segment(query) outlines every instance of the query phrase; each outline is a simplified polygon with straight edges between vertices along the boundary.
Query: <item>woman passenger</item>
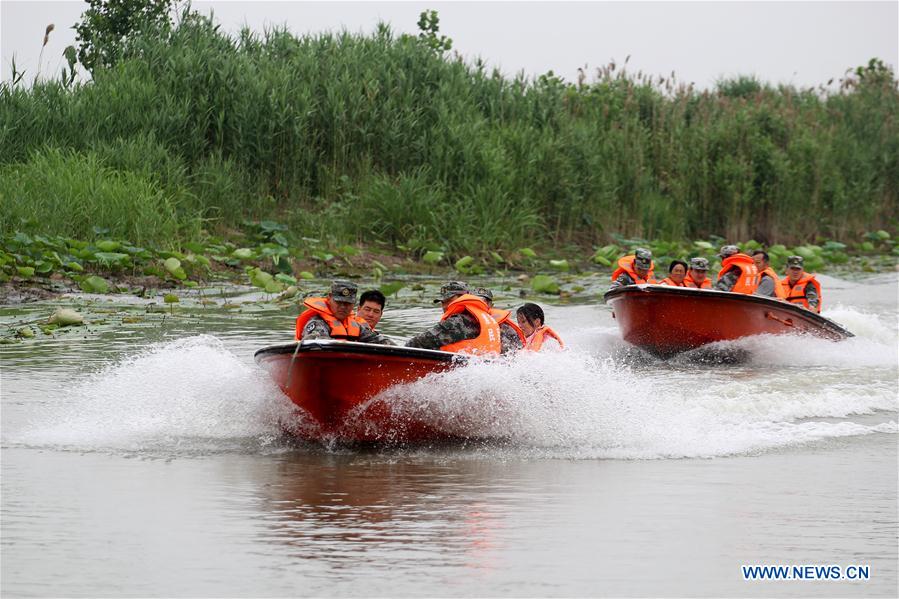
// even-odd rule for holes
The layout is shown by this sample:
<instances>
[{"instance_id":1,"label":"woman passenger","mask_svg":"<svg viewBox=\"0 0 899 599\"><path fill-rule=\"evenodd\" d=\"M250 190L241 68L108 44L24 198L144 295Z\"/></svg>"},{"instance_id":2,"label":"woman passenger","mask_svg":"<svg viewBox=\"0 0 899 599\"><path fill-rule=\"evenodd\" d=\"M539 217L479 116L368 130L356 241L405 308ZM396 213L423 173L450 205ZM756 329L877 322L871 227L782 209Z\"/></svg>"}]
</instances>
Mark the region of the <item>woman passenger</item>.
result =
<instances>
[{"instance_id":1,"label":"woman passenger","mask_svg":"<svg viewBox=\"0 0 899 599\"><path fill-rule=\"evenodd\" d=\"M673 260L669 266L669 276L662 280L659 284L663 285L678 286L682 287L686 286L684 282L688 266L686 262L679 260Z\"/></svg>"},{"instance_id":2,"label":"woman passenger","mask_svg":"<svg viewBox=\"0 0 899 599\"><path fill-rule=\"evenodd\" d=\"M516 319L526 338L524 346L524 350L539 351L544 348L564 349L564 344L559 336L550 328L544 324L544 313L541 307L533 303L525 303L516 311Z\"/></svg>"}]
</instances>

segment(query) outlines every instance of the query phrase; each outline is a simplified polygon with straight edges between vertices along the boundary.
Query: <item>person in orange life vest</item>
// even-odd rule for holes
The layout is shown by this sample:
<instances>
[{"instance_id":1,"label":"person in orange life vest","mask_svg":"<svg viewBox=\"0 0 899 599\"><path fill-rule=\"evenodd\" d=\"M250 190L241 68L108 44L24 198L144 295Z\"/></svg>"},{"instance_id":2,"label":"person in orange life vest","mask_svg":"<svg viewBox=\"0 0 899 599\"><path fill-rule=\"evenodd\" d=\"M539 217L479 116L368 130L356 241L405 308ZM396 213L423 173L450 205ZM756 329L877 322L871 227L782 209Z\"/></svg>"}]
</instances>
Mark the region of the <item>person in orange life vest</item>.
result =
<instances>
[{"instance_id":1,"label":"person in orange life vest","mask_svg":"<svg viewBox=\"0 0 899 599\"><path fill-rule=\"evenodd\" d=\"M406 346L418 348L484 355L497 355L501 353L502 347L500 327L483 299L469 293L468 285L460 281L452 281L443 286L435 303L441 303L444 312L440 322L423 332L416 335L406 342Z\"/></svg>"},{"instance_id":2,"label":"person in orange life vest","mask_svg":"<svg viewBox=\"0 0 899 599\"><path fill-rule=\"evenodd\" d=\"M784 295L780 284L780 280L773 268L770 265L769 255L763 250L759 249L752 252L752 257L756 264L757 269L760 275L760 279L758 287L755 292L756 295L779 298L784 299Z\"/></svg>"},{"instance_id":3,"label":"person in orange life vest","mask_svg":"<svg viewBox=\"0 0 899 599\"><path fill-rule=\"evenodd\" d=\"M493 294L491 290L483 287L478 287L474 292L475 295L484 299L490 309L492 315L500 325L501 341L502 347L501 354L509 353L523 348L525 341L525 335L516 322L511 319L511 311L507 310L501 310L494 307Z\"/></svg>"},{"instance_id":4,"label":"person in orange life vest","mask_svg":"<svg viewBox=\"0 0 899 599\"><path fill-rule=\"evenodd\" d=\"M809 310L820 313L822 305L822 297L820 283L811 275L804 271L804 259L800 256L790 256L787 260L787 276L779 282L786 301L800 305Z\"/></svg>"},{"instance_id":5,"label":"person in orange life vest","mask_svg":"<svg viewBox=\"0 0 899 599\"><path fill-rule=\"evenodd\" d=\"M755 262L751 257L741 252L736 245L726 245L721 248L719 256L722 260L722 268L719 272L718 279L715 285L715 289L722 291L747 294L753 294L758 287L759 275Z\"/></svg>"},{"instance_id":6,"label":"person in orange life vest","mask_svg":"<svg viewBox=\"0 0 899 599\"><path fill-rule=\"evenodd\" d=\"M612 283L609 289L613 289L624 286L638 284L657 283L653 277L653 264L651 251L643 248L637 248L633 255L623 256L618 262L618 267L612 274Z\"/></svg>"},{"instance_id":7,"label":"person in orange life vest","mask_svg":"<svg viewBox=\"0 0 899 599\"><path fill-rule=\"evenodd\" d=\"M358 321L353 314L357 291L356 285L350 282L334 280L331 285L330 292L326 297L305 298L304 304L307 309L299 315L296 321L296 340L304 340L339 339L362 342L394 345L390 340L373 331L367 323Z\"/></svg>"},{"instance_id":8,"label":"person in orange life vest","mask_svg":"<svg viewBox=\"0 0 899 599\"><path fill-rule=\"evenodd\" d=\"M367 322L372 331L376 331L376 327L381 320L386 302L386 298L383 293L378 290L369 290L362 293L359 299L357 314L356 319Z\"/></svg>"},{"instance_id":9,"label":"person in orange life vest","mask_svg":"<svg viewBox=\"0 0 899 599\"><path fill-rule=\"evenodd\" d=\"M685 287L686 285L684 281L686 277L688 264L686 262L679 260L673 260L669 266L669 275L658 284L665 285Z\"/></svg>"},{"instance_id":10,"label":"person in orange life vest","mask_svg":"<svg viewBox=\"0 0 899 599\"><path fill-rule=\"evenodd\" d=\"M684 279L684 287L709 289L712 287L711 280L706 276L709 269L709 262L706 258L700 257L695 257L690 260L690 267Z\"/></svg>"},{"instance_id":11,"label":"person in orange life vest","mask_svg":"<svg viewBox=\"0 0 899 599\"><path fill-rule=\"evenodd\" d=\"M545 319L543 310L539 305L531 303L524 303L516 312L516 316L519 326L526 335L524 350L539 351L544 348L555 349L564 349L564 344L560 337L550 328L544 324Z\"/></svg>"}]
</instances>

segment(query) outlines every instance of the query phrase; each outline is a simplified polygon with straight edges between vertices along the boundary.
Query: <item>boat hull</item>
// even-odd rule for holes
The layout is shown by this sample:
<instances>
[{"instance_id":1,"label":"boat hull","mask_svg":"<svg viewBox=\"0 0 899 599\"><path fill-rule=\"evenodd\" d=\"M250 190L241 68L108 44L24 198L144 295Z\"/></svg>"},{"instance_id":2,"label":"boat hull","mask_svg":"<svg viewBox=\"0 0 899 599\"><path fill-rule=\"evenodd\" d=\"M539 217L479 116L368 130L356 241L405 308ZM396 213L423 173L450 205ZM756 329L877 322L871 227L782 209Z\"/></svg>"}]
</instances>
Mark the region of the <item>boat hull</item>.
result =
<instances>
[{"instance_id":1,"label":"boat hull","mask_svg":"<svg viewBox=\"0 0 899 599\"><path fill-rule=\"evenodd\" d=\"M443 372L463 362L463 357L447 352L331 340L295 343L265 348L255 353L255 360L267 370L281 389L302 412L296 423L286 423L285 430L309 440L348 442L415 442L445 439L454 436L437 429L433 424L396 414L386 402L372 402L379 394L396 385L415 381L429 374Z\"/></svg>"},{"instance_id":2,"label":"boat hull","mask_svg":"<svg viewBox=\"0 0 899 599\"><path fill-rule=\"evenodd\" d=\"M606 293L605 300L612 308L614 317L625 340L657 356L665 358L712 343L763 334L807 334L836 341L853 336L850 332L828 319L793 304L763 297L709 290L652 285L637 285L617 288Z\"/></svg>"}]
</instances>

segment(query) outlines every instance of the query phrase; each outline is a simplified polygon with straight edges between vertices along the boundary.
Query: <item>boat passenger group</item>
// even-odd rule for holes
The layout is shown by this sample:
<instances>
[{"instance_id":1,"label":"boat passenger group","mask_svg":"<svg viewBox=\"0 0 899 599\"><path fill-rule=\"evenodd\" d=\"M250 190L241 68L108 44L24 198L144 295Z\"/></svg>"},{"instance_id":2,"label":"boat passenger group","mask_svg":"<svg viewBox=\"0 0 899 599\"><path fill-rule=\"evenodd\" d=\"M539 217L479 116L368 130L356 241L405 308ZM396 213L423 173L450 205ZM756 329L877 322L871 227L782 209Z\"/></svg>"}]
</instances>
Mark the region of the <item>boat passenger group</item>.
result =
<instances>
[{"instance_id":1,"label":"boat passenger group","mask_svg":"<svg viewBox=\"0 0 899 599\"><path fill-rule=\"evenodd\" d=\"M563 348L564 344L559 336L546 325L543 310L537 304L527 303L517 309L514 321L510 310L499 310L493 306L493 295L490 290L482 287L472 290L465 282L453 281L441 287L439 297L433 301L441 304L444 312L439 322L423 332L413 337L405 344L409 347L472 354L492 355L505 354L524 349L536 351L546 348ZM345 281L333 281L327 297L307 298L304 302L306 309L296 320L296 340L337 339L393 345L392 341L376 331L387 299L377 290L366 291L359 297L358 312L353 312L356 306L357 288L355 284Z\"/></svg>"},{"instance_id":2,"label":"boat passenger group","mask_svg":"<svg viewBox=\"0 0 899 599\"><path fill-rule=\"evenodd\" d=\"M674 260L670 263L667 277L658 282L654 277L654 265L650 250L637 249L634 254L623 257L618 262L618 268L613 272L611 289L634 284L655 284L706 289L764 296L794 303L817 313L821 312L821 286L813 275L805 272L803 257L794 255L787 258L787 275L781 280L770 265L768 254L762 250L753 251L752 256L741 252L736 245L726 245L721 248L719 255L723 263L714 286L708 275L709 261L701 257L692 258L688 264L681 260Z\"/></svg>"},{"instance_id":3,"label":"boat passenger group","mask_svg":"<svg viewBox=\"0 0 899 599\"><path fill-rule=\"evenodd\" d=\"M535 351L547 348L562 349L564 345L560 337L546 325L544 312L537 304L525 303L516 310L514 320L511 311L494 308L492 291L483 287L472 289L464 282L452 281L441 287L439 297L433 301L441 304L444 312L439 322L406 342L407 347L486 355L507 354L521 349ZM721 249L722 267L714 284L708 276L709 262L705 257L692 258L689 263L677 259L670 263L668 276L661 281L655 279L651 251L638 248L634 254L621 258L612 276L612 288L640 284L657 284L768 296L797 304L818 313L821 307L821 288L814 276L804 272L802 256L790 256L787 261L787 276L781 280L770 266L768 254L760 250L749 256L731 244ZM378 290L362 292L357 305L357 285L346 281L333 281L327 297L312 297L304 300L305 311L296 319L296 340L338 339L392 345L392 341L378 332L376 328L383 314L387 298Z\"/></svg>"}]
</instances>

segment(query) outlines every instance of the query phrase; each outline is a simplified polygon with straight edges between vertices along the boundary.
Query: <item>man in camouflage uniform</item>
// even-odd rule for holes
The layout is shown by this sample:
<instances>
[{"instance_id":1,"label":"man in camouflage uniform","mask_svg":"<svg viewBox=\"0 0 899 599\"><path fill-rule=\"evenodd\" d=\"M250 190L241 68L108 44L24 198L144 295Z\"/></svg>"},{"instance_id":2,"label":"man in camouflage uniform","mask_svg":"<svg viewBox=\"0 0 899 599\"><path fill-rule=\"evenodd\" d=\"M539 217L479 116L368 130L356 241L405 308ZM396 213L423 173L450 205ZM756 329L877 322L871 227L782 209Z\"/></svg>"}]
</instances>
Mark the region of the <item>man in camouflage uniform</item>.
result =
<instances>
[{"instance_id":1,"label":"man in camouflage uniform","mask_svg":"<svg viewBox=\"0 0 899 599\"><path fill-rule=\"evenodd\" d=\"M468 339L473 339L478 337L480 333L480 327L476 318L466 312L462 312L440 321L425 331L414 336L406 343L407 347L438 350L447 345ZM439 298L434 300L434 303L441 303L444 312L450 303L459 296L469 293L468 285L464 282L458 281L450 281L441 288Z\"/></svg>"},{"instance_id":2,"label":"man in camouflage uniform","mask_svg":"<svg viewBox=\"0 0 899 599\"><path fill-rule=\"evenodd\" d=\"M652 265L652 253L649 249L637 248L634 254L634 271L639 275L646 278ZM627 273L623 272L614 280L610 286L610 290L625 286L636 284L635 280Z\"/></svg>"},{"instance_id":3,"label":"man in camouflage uniform","mask_svg":"<svg viewBox=\"0 0 899 599\"><path fill-rule=\"evenodd\" d=\"M350 317L356 302L358 288L353 282L334 280L331 285L331 289L326 299L331 311L337 319L343 321ZM303 328L301 340L323 340L332 339L330 327L322 317L316 314L307 322ZM380 334L373 331L366 322L357 323L361 330L359 338L353 340L358 342L391 345L395 345L392 341Z\"/></svg>"},{"instance_id":4,"label":"man in camouflage uniform","mask_svg":"<svg viewBox=\"0 0 899 599\"><path fill-rule=\"evenodd\" d=\"M741 275L741 271L738 267L734 267L720 277L714 285L714 289L729 292L734 288ZM723 260L736 254L740 253L740 249L735 245L724 245L719 252L719 257Z\"/></svg>"},{"instance_id":5,"label":"man in camouflage uniform","mask_svg":"<svg viewBox=\"0 0 899 599\"><path fill-rule=\"evenodd\" d=\"M501 352L503 354L516 351L523 348L523 344L516 330L507 322L500 322ZM494 304L492 291L483 287L479 287L474 292L474 294L484 299L490 309L494 310Z\"/></svg>"}]
</instances>

